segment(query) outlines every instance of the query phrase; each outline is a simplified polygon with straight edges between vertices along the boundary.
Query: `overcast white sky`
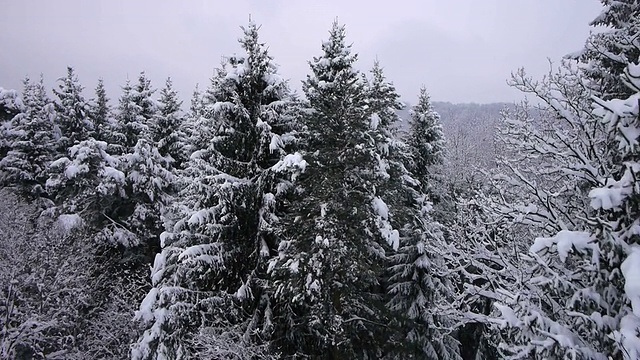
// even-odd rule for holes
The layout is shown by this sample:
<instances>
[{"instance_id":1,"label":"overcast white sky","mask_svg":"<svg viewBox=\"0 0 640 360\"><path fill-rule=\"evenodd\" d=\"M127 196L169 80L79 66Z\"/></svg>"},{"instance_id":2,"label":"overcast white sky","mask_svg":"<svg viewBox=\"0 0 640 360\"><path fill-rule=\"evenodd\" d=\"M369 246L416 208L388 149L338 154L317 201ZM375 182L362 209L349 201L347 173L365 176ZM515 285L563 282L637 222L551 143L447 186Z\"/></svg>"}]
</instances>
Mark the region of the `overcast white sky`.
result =
<instances>
[{"instance_id":1,"label":"overcast white sky","mask_svg":"<svg viewBox=\"0 0 640 360\"><path fill-rule=\"evenodd\" d=\"M588 23L601 11L598 0L369 0L277 1L273 0L195 1L63 0L57 1L7 0L2 3L0 14L0 87L21 89L21 79L28 73L33 79L43 72L48 86L53 87L57 78L65 74L67 64L75 67L82 83L88 88L85 95L91 97L98 77L104 79L111 97L115 100L126 78L135 79L140 71L145 70L156 87L163 85L166 77L171 76L182 97L188 99L196 83L206 86L214 68L220 63L221 56L238 52L239 26L247 23L249 15L261 26L261 39L268 44L282 75L290 79L295 89L308 72L307 61L320 53L321 41L327 38L329 28L334 18L346 24L348 40L360 57L359 69L368 70L377 56L404 100L413 101L421 84L425 84L435 100L458 102L480 102L513 101L522 97L505 84L510 72L524 66L532 75L541 76L548 68L547 57L557 61L565 54L581 48L590 30Z\"/></svg>"}]
</instances>

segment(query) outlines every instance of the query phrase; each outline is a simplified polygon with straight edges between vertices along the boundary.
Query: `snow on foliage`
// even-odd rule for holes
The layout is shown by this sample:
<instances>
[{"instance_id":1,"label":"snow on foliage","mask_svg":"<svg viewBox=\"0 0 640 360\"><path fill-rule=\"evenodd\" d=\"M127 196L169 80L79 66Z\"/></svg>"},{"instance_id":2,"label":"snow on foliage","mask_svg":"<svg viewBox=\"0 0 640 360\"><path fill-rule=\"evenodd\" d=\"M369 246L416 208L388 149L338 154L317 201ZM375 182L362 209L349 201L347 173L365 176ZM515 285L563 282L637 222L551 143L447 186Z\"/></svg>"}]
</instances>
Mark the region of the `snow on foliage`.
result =
<instances>
[{"instance_id":1,"label":"snow on foliage","mask_svg":"<svg viewBox=\"0 0 640 360\"><path fill-rule=\"evenodd\" d=\"M62 232L63 235L69 234L72 230L80 228L84 225L83 219L77 214L64 214L59 216L56 223Z\"/></svg>"},{"instance_id":2,"label":"snow on foliage","mask_svg":"<svg viewBox=\"0 0 640 360\"><path fill-rule=\"evenodd\" d=\"M266 262L279 244L279 209L282 199L292 188L297 175L305 170L307 164L300 153L288 153L288 148L295 143L295 114L291 113L294 102L286 81L279 76L266 47L258 39L257 26L251 22L240 41L244 54L226 58L221 68L216 69L209 88L202 96L196 94L186 128L190 136L184 143L191 155L184 160L177 196L171 205L162 210L166 231L159 236L163 252L158 256L151 276L158 301L145 301L139 320L145 329L130 353L134 359L174 358L178 356L216 358L227 358L229 351L243 347L250 353L266 348L257 345L269 336L271 324L271 295L266 274ZM212 343L204 343L212 333L222 336ZM141 177L129 171L129 179L135 183ZM223 346L219 339L234 341ZM243 335L237 337L239 329L243 329ZM138 161L139 166L150 167Z\"/></svg>"},{"instance_id":3,"label":"snow on foliage","mask_svg":"<svg viewBox=\"0 0 640 360\"><path fill-rule=\"evenodd\" d=\"M592 250L594 264L598 262L599 251L598 246L594 241L590 233L579 231L572 231L564 230L549 238L536 238L533 245L531 246L530 251L536 253L542 252L542 250L550 250L555 247L559 257L562 262L565 262L569 255L574 249L581 253L588 253L587 250Z\"/></svg>"},{"instance_id":4,"label":"snow on foliage","mask_svg":"<svg viewBox=\"0 0 640 360\"><path fill-rule=\"evenodd\" d=\"M398 250L399 245L400 237L399 231L393 228L390 222L389 215L389 209L386 203L379 197L375 197L372 202L372 204L374 211L377 215L377 224L380 232L383 237L391 247L394 250Z\"/></svg>"},{"instance_id":5,"label":"snow on foliage","mask_svg":"<svg viewBox=\"0 0 640 360\"><path fill-rule=\"evenodd\" d=\"M631 303L634 315L638 318L640 318L640 247L636 246L632 246L630 252L622 263L620 267L625 280L625 292Z\"/></svg>"}]
</instances>

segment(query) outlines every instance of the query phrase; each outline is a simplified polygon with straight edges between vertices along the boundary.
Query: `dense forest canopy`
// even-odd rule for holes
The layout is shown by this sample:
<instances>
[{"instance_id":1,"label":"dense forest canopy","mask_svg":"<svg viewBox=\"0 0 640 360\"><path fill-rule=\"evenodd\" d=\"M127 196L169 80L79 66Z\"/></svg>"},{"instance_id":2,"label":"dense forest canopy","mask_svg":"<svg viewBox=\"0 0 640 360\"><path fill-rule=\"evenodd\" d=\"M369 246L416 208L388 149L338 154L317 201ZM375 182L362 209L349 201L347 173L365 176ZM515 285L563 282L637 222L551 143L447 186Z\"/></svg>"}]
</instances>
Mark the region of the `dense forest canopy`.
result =
<instances>
[{"instance_id":1,"label":"dense forest canopy","mask_svg":"<svg viewBox=\"0 0 640 360\"><path fill-rule=\"evenodd\" d=\"M238 53L224 58L205 88L196 87L189 101L183 101L169 77L158 88L145 72L123 83L118 99L109 99L102 79L88 92L70 66L50 96L42 78L25 78L21 91L0 89L0 359L120 359L151 360L212 359L640 359L640 157L640 3L636 0L602 0L603 11L591 24L601 27L586 40L584 50L569 54L542 79L531 79L522 68L514 72L508 84L523 93L525 100L518 104L459 105L432 101L427 83L407 106L376 59L367 73L358 70L361 60L353 50L345 27L336 21L312 60L300 95L290 88L253 21L242 27Z\"/></svg>"}]
</instances>

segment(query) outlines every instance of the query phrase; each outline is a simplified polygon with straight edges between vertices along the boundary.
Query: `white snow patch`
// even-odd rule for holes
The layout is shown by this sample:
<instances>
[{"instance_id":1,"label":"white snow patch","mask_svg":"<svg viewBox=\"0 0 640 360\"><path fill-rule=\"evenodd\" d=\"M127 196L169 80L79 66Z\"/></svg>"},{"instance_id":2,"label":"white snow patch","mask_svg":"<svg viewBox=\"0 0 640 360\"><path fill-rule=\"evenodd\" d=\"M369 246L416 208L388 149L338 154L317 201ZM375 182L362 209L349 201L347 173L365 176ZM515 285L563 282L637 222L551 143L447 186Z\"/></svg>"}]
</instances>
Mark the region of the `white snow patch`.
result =
<instances>
[{"instance_id":1,"label":"white snow patch","mask_svg":"<svg viewBox=\"0 0 640 360\"><path fill-rule=\"evenodd\" d=\"M83 219L77 214L64 214L59 216L57 220L57 224L63 234L67 234L71 231L77 228L81 228L84 224Z\"/></svg>"},{"instance_id":2,"label":"white snow patch","mask_svg":"<svg viewBox=\"0 0 640 360\"><path fill-rule=\"evenodd\" d=\"M123 172L112 167L108 166L107 166L103 168L101 172L102 176L113 179L114 180L118 183L123 184L125 183L125 176Z\"/></svg>"},{"instance_id":3,"label":"white snow patch","mask_svg":"<svg viewBox=\"0 0 640 360\"><path fill-rule=\"evenodd\" d=\"M141 303L139 310L135 312L134 320L139 321L141 320L146 323L150 322L155 319L153 312L153 307L157 301L158 293L158 289L154 287L149 292L145 297Z\"/></svg>"},{"instance_id":4,"label":"white snow patch","mask_svg":"<svg viewBox=\"0 0 640 360\"><path fill-rule=\"evenodd\" d=\"M270 152L272 153L275 151L282 149L284 146L283 142L280 136L276 134L273 134L271 138L270 144L269 147Z\"/></svg>"},{"instance_id":5,"label":"white snow patch","mask_svg":"<svg viewBox=\"0 0 640 360\"><path fill-rule=\"evenodd\" d=\"M621 265L621 270L625 280L625 284L624 288L627 296L631 302L634 315L640 318L640 246L635 245L631 247L631 250L627 257Z\"/></svg>"},{"instance_id":6,"label":"white snow patch","mask_svg":"<svg viewBox=\"0 0 640 360\"><path fill-rule=\"evenodd\" d=\"M370 127L372 130L376 130L377 129L379 125L381 120L378 114L376 113L375 113L371 115L370 120Z\"/></svg>"},{"instance_id":7,"label":"white snow patch","mask_svg":"<svg viewBox=\"0 0 640 360\"><path fill-rule=\"evenodd\" d=\"M288 172L290 176L290 181L295 181L299 174L304 173L308 164L303 157L298 151L293 154L288 154L271 168L274 171L278 173L284 172Z\"/></svg>"},{"instance_id":8,"label":"white snow patch","mask_svg":"<svg viewBox=\"0 0 640 360\"><path fill-rule=\"evenodd\" d=\"M79 174L85 173L89 172L89 167L85 164L78 165L72 164L70 164L65 170L65 175L68 179L72 179L76 177Z\"/></svg>"},{"instance_id":9,"label":"white snow patch","mask_svg":"<svg viewBox=\"0 0 640 360\"><path fill-rule=\"evenodd\" d=\"M235 296L240 300L248 299L252 299L253 295L251 290L249 286L248 287L246 283L243 283L237 291L236 290Z\"/></svg>"},{"instance_id":10,"label":"white snow patch","mask_svg":"<svg viewBox=\"0 0 640 360\"><path fill-rule=\"evenodd\" d=\"M633 314L628 314L620 319L620 327L618 331L614 331L613 336L612 336L615 341L622 345L623 349L622 353L625 360L635 360L640 358L640 338L638 338L638 334L640 331L640 318Z\"/></svg>"},{"instance_id":11,"label":"white snow patch","mask_svg":"<svg viewBox=\"0 0 640 360\"><path fill-rule=\"evenodd\" d=\"M152 268L151 274L152 286L156 286L160 281L163 277L166 264L166 256L164 252L156 254L154 261L153 270Z\"/></svg>"},{"instance_id":12,"label":"white snow patch","mask_svg":"<svg viewBox=\"0 0 640 360\"><path fill-rule=\"evenodd\" d=\"M299 271L299 260L292 260L294 261L290 261L289 265L288 263L289 270L293 273L298 273Z\"/></svg>"},{"instance_id":13,"label":"white snow patch","mask_svg":"<svg viewBox=\"0 0 640 360\"><path fill-rule=\"evenodd\" d=\"M622 204L623 200L631 193L631 189L619 188L596 188L589 191L589 196L591 200L590 206L595 209L600 209L609 210L619 208Z\"/></svg>"},{"instance_id":14,"label":"white snow patch","mask_svg":"<svg viewBox=\"0 0 640 360\"><path fill-rule=\"evenodd\" d=\"M388 207L384 201L380 198L379 197L375 197L372 202L373 207L376 212L382 219L387 220L388 220L389 216L389 211Z\"/></svg>"},{"instance_id":15,"label":"white snow patch","mask_svg":"<svg viewBox=\"0 0 640 360\"><path fill-rule=\"evenodd\" d=\"M378 216L376 220L376 223L379 231L382 236L393 249L396 250L399 248L399 244L400 236L398 230L394 229L393 228L389 221L389 210L387 204L383 200L378 197L374 197L372 201L372 205L375 212Z\"/></svg>"},{"instance_id":16,"label":"white snow patch","mask_svg":"<svg viewBox=\"0 0 640 360\"><path fill-rule=\"evenodd\" d=\"M585 253L590 248L593 252L593 260L595 261L599 255L597 244L592 241L591 234L586 232L576 231L562 230L552 237L548 238L541 237L535 239L534 243L530 248L530 252L537 253L545 249L551 250L555 244L560 259L563 263L565 261L569 254L574 249L581 253Z\"/></svg>"},{"instance_id":17,"label":"white snow patch","mask_svg":"<svg viewBox=\"0 0 640 360\"><path fill-rule=\"evenodd\" d=\"M507 326L513 327L517 327L519 323L519 320L516 315L514 311L509 307L497 302L493 304L501 313L501 327L504 328Z\"/></svg>"}]
</instances>

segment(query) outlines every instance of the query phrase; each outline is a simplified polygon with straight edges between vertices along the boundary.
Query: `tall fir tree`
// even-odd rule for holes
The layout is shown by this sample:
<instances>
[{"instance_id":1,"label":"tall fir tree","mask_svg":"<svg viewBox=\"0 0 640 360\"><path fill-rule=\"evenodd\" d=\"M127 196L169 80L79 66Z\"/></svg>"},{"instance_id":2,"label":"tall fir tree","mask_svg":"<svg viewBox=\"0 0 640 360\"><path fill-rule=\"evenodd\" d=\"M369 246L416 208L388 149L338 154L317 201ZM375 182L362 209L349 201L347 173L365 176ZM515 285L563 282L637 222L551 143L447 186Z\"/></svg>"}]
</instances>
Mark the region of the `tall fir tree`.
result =
<instances>
[{"instance_id":1,"label":"tall fir tree","mask_svg":"<svg viewBox=\"0 0 640 360\"><path fill-rule=\"evenodd\" d=\"M5 157L10 148L10 140L12 125L12 118L25 110L21 98L16 90L8 90L0 87L0 159Z\"/></svg>"},{"instance_id":2,"label":"tall fir tree","mask_svg":"<svg viewBox=\"0 0 640 360\"><path fill-rule=\"evenodd\" d=\"M151 97L155 91L151 88L150 81L144 72L140 72L136 86L132 86L128 79L123 88L123 92L119 100L118 112L116 117L118 130L118 134L116 143L120 145L121 151L125 153L131 151L137 143L139 139L144 139L151 140L151 126L158 110L157 103Z\"/></svg>"},{"instance_id":3,"label":"tall fir tree","mask_svg":"<svg viewBox=\"0 0 640 360\"><path fill-rule=\"evenodd\" d=\"M24 81L23 99L24 111L12 118L11 129L8 135L10 149L6 155L0 162L3 183L9 185L17 185L23 194L32 195L39 195L44 193L44 185L47 178L47 168L52 160L57 156L54 124L55 110L46 93L42 75L40 81L34 84L27 77Z\"/></svg>"},{"instance_id":4,"label":"tall fir tree","mask_svg":"<svg viewBox=\"0 0 640 360\"><path fill-rule=\"evenodd\" d=\"M82 94L83 89L72 67L67 67L67 77L59 79L59 90L54 89L54 93L59 98L55 104L56 114L55 123L61 136L58 140L58 150L60 154L65 154L69 148L87 139L94 130L94 125L89 115L87 103Z\"/></svg>"},{"instance_id":5,"label":"tall fir tree","mask_svg":"<svg viewBox=\"0 0 640 360\"><path fill-rule=\"evenodd\" d=\"M138 75L138 82L131 93L132 99L138 109L136 121L147 126L148 131L152 131L155 116L156 116L159 110L158 103L153 98L153 94L157 91L151 86L151 82L144 71ZM151 133L147 133L142 137L150 137Z\"/></svg>"},{"instance_id":6,"label":"tall fir tree","mask_svg":"<svg viewBox=\"0 0 640 360\"><path fill-rule=\"evenodd\" d=\"M418 181L422 173L412 174L410 165L416 163L437 163L438 159L418 158L416 150L397 137L393 130L398 120L397 110L403 107L393 85L386 80L382 69L377 60L371 72L371 79L368 89L371 134L378 140L378 173L383 175L384 182L377 187L376 205L379 210L376 219L381 232L392 246L388 254L388 270L385 274L384 285L389 294L387 305L392 312L390 324L391 331L385 332L390 344L387 358L459 359L459 345L453 334L453 321L442 314L443 305L454 298L454 278L446 269L447 246L441 226L432 216L432 205L424 190L429 188ZM417 134L409 133L410 141Z\"/></svg>"},{"instance_id":7,"label":"tall fir tree","mask_svg":"<svg viewBox=\"0 0 640 360\"><path fill-rule=\"evenodd\" d=\"M195 148L185 168L184 188L166 215L166 231L161 238L162 252L156 256L152 278L153 288L143 302L137 316L147 328L131 352L134 359L169 359L215 353L222 358L224 349L203 348L203 337L210 333L219 334L220 338L233 339L246 349L270 334L271 301L266 270L267 261L276 251L278 244L277 236L279 199L290 185L290 174L302 171L304 166L299 154L285 154L285 148L290 139L286 133L276 133L274 129L284 129L292 119L288 114L290 97L287 83L277 73L277 69L263 44L258 41L258 27L250 22L240 42L247 56L228 58L225 67L216 71L206 101L203 113L196 122L196 130L190 143Z\"/></svg>"},{"instance_id":8,"label":"tall fir tree","mask_svg":"<svg viewBox=\"0 0 640 360\"><path fill-rule=\"evenodd\" d=\"M446 158L446 143L442 126L440 120L440 116L434 109L429 95L424 85L420 90L417 104L410 110L409 129L407 141L411 154L411 160L406 163L410 170L421 183L422 192L428 194L434 206L432 216L439 222L449 225L455 216L455 194L461 190L445 176L444 169Z\"/></svg>"},{"instance_id":9,"label":"tall fir tree","mask_svg":"<svg viewBox=\"0 0 640 360\"><path fill-rule=\"evenodd\" d=\"M115 123L112 117L112 111L106 91L103 80L99 78L95 91L95 96L88 104L88 115L93 124L93 130L90 134L95 140L110 143L114 141L114 137Z\"/></svg>"},{"instance_id":10,"label":"tall fir tree","mask_svg":"<svg viewBox=\"0 0 640 360\"><path fill-rule=\"evenodd\" d=\"M353 66L357 58L345 42L345 28L334 22L329 39L322 46L323 54L309 62L312 72L302 85L310 106L303 119L305 133L305 158L308 163L306 171L299 179L300 192L292 198L277 257L270 264L276 288L275 327L275 346L286 355L328 358L378 358L384 353L384 347L377 336L386 329L388 319L379 279L384 269L386 239L382 235L375 219L381 209L380 202L376 197L376 187L382 180L378 173L378 153L377 142L370 127L370 114L368 110L366 84Z\"/></svg>"},{"instance_id":11,"label":"tall fir tree","mask_svg":"<svg viewBox=\"0 0 640 360\"><path fill-rule=\"evenodd\" d=\"M152 135L152 139L156 145L160 154L165 157L170 157L173 161L173 166L177 168L181 168L186 159L185 141L186 142L183 123L184 117L180 108L182 103L178 98L178 93L173 88L172 81L168 77L165 87L161 90L159 99L158 100L159 110L151 127Z\"/></svg>"},{"instance_id":12,"label":"tall fir tree","mask_svg":"<svg viewBox=\"0 0 640 360\"><path fill-rule=\"evenodd\" d=\"M413 162L410 166L412 171L419 180L428 183L430 171L436 165L442 164L444 157L445 142L439 114L434 110L428 93L425 87L421 87L418 99L418 103L412 108L411 112L409 136L406 143L411 147L413 154Z\"/></svg>"}]
</instances>

